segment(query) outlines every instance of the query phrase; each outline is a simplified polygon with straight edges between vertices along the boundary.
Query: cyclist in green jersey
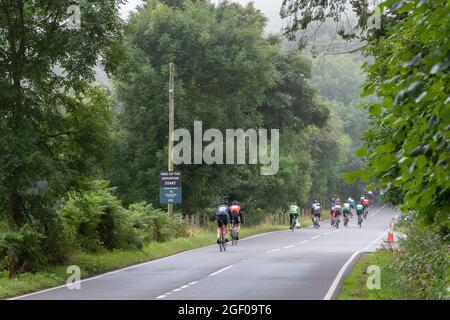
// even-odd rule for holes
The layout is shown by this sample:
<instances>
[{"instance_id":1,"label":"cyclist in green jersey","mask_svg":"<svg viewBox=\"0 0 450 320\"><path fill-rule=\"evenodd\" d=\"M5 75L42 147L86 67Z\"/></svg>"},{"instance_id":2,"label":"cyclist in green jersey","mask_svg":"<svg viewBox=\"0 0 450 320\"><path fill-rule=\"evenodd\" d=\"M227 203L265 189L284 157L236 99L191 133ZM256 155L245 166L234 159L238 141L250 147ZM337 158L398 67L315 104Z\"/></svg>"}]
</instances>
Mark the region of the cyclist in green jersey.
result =
<instances>
[{"instance_id":1,"label":"cyclist in green jersey","mask_svg":"<svg viewBox=\"0 0 450 320\"><path fill-rule=\"evenodd\" d=\"M289 211L289 215L290 219L289 218L290 224L290 229L293 231L295 227L296 222L298 218L299 210L299 208L296 203L293 203L290 207Z\"/></svg>"}]
</instances>

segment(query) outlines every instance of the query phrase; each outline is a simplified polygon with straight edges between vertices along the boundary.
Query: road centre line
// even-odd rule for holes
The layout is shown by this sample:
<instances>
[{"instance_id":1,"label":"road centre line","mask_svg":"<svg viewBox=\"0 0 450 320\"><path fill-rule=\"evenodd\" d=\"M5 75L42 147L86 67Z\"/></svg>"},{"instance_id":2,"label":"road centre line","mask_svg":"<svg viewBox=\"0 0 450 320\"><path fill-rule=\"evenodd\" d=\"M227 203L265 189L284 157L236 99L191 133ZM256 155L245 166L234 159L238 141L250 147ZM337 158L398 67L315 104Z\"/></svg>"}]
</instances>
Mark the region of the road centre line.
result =
<instances>
[{"instance_id":1,"label":"road centre line","mask_svg":"<svg viewBox=\"0 0 450 320\"><path fill-rule=\"evenodd\" d=\"M209 275L210 276L214 276L224 271L233 267L233 265L229 265L231 266L228 266L217 271Z\"/></svg>"}]
</instances>

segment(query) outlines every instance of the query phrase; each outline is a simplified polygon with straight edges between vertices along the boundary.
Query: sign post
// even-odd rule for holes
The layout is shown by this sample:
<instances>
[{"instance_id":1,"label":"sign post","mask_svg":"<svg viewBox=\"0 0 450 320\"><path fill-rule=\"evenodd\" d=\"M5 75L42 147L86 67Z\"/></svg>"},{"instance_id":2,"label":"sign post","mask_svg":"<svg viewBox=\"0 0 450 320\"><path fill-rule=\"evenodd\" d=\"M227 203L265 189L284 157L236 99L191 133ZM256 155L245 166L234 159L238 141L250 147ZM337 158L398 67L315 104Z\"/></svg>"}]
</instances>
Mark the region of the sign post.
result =
<instances>
[{"instance_id":1,"label":"sign post","mask_svg":"<svg viewBox=\"0 0 450 320\"><path fill-rule=\"evenodd\" d=\"M170 63L169 66L169 135L168 158L168 171L173 173L173 167L172 154L174 142L173 140L174 124L174 81L175 67L174 63ZM173 211L173 202L167 202L168 206L168 215L172 217ZM181 184L180 187L181 189Z\"/></svg>"},{"instance_id":2,"label":"sign post","mask_svg":"<svg viewBox=\"0 0 450 320\"><path fill-rule=\"evenodd\" d=\"M160 177L160 204L168 204L170 207L174 204L182 204L182 191L181 172L166 171L168 172L161 172Z\"/></svg>"}]
</instances>

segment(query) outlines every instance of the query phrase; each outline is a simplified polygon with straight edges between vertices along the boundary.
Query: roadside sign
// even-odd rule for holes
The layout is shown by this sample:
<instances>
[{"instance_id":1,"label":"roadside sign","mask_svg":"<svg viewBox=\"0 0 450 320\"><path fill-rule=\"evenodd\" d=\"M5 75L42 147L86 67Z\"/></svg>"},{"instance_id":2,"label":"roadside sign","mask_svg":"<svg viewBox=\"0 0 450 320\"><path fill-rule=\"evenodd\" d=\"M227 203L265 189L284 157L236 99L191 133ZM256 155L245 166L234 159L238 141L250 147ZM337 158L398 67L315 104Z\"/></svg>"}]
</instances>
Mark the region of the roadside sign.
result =
<instances>
[{"instance_id":1,"label":"roadside sign","mask_svg":"<svg viewBox=\"0 0 450 320\"><path fill-rule=\"evenodd\" d=\"M160 204L182 204L182 191L181 172L169 171L164 171L166 172L161 172L160 177Z\"/></svg>"}]
</instances>

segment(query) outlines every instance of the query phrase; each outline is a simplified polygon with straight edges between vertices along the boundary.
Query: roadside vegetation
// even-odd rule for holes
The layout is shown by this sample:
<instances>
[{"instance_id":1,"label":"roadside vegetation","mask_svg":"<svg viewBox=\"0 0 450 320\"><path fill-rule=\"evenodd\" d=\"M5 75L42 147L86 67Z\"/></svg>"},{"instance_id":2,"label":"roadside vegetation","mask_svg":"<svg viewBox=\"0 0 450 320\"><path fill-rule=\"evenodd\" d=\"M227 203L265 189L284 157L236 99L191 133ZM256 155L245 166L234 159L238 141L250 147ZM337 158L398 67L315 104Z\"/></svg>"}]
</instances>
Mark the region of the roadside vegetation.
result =
<instances>
[{"instance_id":1,"label":"roadside vegetation","mask_svg":"<svg viewBox=\"0 0 450 320\"><path fill-rule=\"evenodd\" d=\"M345 174L347 182L355 182L358 178L371 184L367 188L379 187L385 191L384 202L399 207L403 213L401 219L408 218L410 224L403 230L407 238L400 242L400 250L398 254L378 253L362 260L344 287L343 297L355 296L374 298L448 299L450 259L450 137L449 46L448 35L450 31L450 2L443 0L430 1L412 0L387 0L379 3L379 16L367 0L346 1L338 8L332 9L330 2L288 0L283 3L282 16L292 18L285 31L288 36L295 37L298 31L316 23L322 23L326 16L335 20L341 38L363 40L358 49L369 59L363 66L366 74L362 97L373 97L363 106L369 113L369 127L363 137L363 146L356 152L364 161L365 167ZM370 293L364 288L362 272L366 264L376 262L377 258L381 262L386 289ZM357 14L357 28L349 28L346 21L349 7ZM390 291L391 286L398 288L398 292ZM305 42L299 41L301 48Z\"/></svg>"},{"instance_id":2,"label":"roadside vegetation","mask_svg":"<svg viewBox=\"0 0 450 320\"><path fill-rule=\"evenodd\" d=\"M399 250L379 250L375 253L363 254L348 277L344 281L340 291L339 299L346 300L356 299L361 300L410 300L414 299L427 300L433 300L450 299L450 268L449 241L436 230L424 229L419 227L414 220L400 220L398 226L402 231L399 242ZM379 266L381 273L381 288L370 290L366 283L371 275L367 273L368 266Z\"/></svg>"},{"instance_id":3,"label":"roadside vegetation","mask_svg":"<svg viewBox=\"0 0 450 320\"><path fill-rule=\"evenodd\" d=\"M270 221L274 229L292 202L306 209L315 198L327 208L326 199L337 194L355 194L356 185L344 183L341 176L360 137L360 131L350 135L344 132L351 124L341 119L345 103L358 97L354 92L355 80L345 87L341 97L325 98L326 77L317 77L311 58L292 48L285 51L282 35L268 35L263 32L268 20L251 4L245 6L231 2L150 0L123 22L117 11L122 0L86 2L80 7L82 20L80 28L65 29L60 22L65 20L70 1L54 1L44 7L38 2L10 1L0 8L0 56L0 101L2 108L0 119L0 273L3 286L24 285L22 292L60 282L66 265L79 264L85 276L210 243L206 236L209 225L214 223L214 211L222 197L238 198L249 226L257 226ZM175 214L169 217L159 202L159 175L167 164L168 66L173 62L176 66L175 93L176 98L175 125L192 131L193 121L203 121L203 129L271 128L280 130L280 170L276 176L260 176L260 165L180 165L175 168L183 173L183 204L175 207ZM107 72L112 85L105 88L94 81L95 72L99 67ZM346 65L354 72L357 66ZM30 282L27 290L24 279ZM356 110L356 102L350 108Z\"/></svg>"}]
</instances>

